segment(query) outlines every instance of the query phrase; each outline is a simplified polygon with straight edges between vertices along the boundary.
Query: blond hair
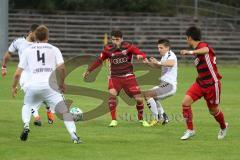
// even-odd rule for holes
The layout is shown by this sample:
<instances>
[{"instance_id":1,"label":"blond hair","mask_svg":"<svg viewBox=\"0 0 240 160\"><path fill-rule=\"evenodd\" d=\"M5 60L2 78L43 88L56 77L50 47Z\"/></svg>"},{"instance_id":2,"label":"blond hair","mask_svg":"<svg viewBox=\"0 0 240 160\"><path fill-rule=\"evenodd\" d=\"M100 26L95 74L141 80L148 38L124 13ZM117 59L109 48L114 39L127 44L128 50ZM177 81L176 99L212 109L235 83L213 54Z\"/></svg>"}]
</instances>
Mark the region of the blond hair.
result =
<instances>
[{"instance_id":1,"label":"blond hair","mask_svg":"<svg viewBox=\"0 0 240 160\"><path fill-rule=\"evenodd\" d=\"M49 35L49 30L45 25L41 25L37 27L35 31L36 40L39 41L43 41L48 39Z\"/></svg>"}]
</instances>

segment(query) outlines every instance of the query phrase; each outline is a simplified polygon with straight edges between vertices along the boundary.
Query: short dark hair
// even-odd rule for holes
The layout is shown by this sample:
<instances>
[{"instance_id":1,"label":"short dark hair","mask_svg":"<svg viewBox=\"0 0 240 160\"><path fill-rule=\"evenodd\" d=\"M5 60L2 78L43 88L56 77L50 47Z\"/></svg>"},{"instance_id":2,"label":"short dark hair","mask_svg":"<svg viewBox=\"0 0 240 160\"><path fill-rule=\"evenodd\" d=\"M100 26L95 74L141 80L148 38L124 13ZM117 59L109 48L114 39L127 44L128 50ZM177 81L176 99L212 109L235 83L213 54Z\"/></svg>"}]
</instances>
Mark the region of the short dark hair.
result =
<instances>
[{"instance_id":1,"label":"short dark hair","mask_svg":"<svg viewBox=\"0 0 240 160\"><path fill-rule=\"evenodd\" d=\"M122 38L123 36L122 31L118 29L115 29L111 31L111 36L118 37Z\"/></svg>"},{"instance_id":2,"label":"short dark hair","mask_svg":"<svg viewBox=\"0 0 240 160\"><path fill-rule=\"evenodd\" d=\"M49 33L49 32L48 28L44 25L39 25L41 26L37 27L36 31L35 29L36 40L42 41L48 39Z\"/></svg>"},{"instance_id":3,"label":"short dark hair","mask_svg":"<svg viewBox=\"0 0 240 160\"><path fill-rule=\"evenodd\" d=\"M196 41L200 41L201 39L201 30L198 28L194 26L190 27L186 30L186 36L190 37L194 40Z\"/></svg>"},{"instance_id":4,"label":"short dark hair","mask_svg":"<svg viewBox=\"0 0 240 160\"><path fill-rule=\"evenodd\" d=\"M159 39L158 42L158 44L162 44L166 47L170 47L170 41L167 39Z\"/></svg>"},{"instance_id":5,"label":"short dark hair","mask_svg":"<svg viewBox=\"0 0 240 160\"><path fill-rule=\"evenodd\" d=\"M30 26L30 30L28 30L34 32L37 28L39 25L37 24L33 24Z\"/></svg>"}]
</instances>

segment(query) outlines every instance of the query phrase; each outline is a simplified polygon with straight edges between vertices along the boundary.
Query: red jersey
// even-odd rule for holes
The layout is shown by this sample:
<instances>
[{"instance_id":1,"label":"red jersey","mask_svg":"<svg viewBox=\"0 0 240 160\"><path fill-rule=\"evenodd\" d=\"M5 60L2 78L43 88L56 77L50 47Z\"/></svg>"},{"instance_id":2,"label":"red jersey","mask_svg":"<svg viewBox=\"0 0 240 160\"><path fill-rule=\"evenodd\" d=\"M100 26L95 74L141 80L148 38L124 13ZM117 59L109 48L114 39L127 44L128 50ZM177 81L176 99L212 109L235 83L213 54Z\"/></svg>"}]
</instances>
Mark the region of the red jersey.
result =
<instances>
[{"instance_id":1,"label":"red jersey","mask_svg":"<svg viewBox=\"0 0 240 160\"><path fill-rule=\"evenodd\" d=\"M87 69L91 72L92 71L100 65L101 65L103 60L109 59L110 65L110 75L113 76L124 76L129 74L133 74L133 70L132 59L133 55L142 55L144 59L147 56L138 48L134 45L130 43L126 42L123 42L120 48L117 48L113 45L106 45L97 60L98 61L93 62L93 64Z\"/></svg>"},{"instance_id":2,"label":"red jersey","mask_svg":"<svg viewBox=\"0 0 240 160\"><path fill-rule=\"evenodd\" d=\"M222 78L218 71L216 63L216 59L214 51L208 44L204 42L200 42L196 48L197 49L208 47L209 49L209 53L205 54L197 54L195 58L195 63L198 74L198 76L196 80L198 84L202 87L206 88L209 86L213 85L217 82Z\"/></svg>"}]
</instances>

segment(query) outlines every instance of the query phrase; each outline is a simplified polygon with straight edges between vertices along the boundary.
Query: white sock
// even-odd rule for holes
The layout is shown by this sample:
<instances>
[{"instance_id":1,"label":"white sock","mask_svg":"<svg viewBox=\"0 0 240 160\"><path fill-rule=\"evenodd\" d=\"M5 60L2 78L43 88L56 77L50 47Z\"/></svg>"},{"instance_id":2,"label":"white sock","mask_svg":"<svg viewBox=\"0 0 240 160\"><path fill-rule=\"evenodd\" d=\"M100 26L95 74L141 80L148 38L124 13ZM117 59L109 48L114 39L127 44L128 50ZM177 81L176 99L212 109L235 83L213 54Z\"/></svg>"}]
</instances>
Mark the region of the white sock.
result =
<instances>
[{"instance_id":1,"label":"white sock","mask_svg":"<svg viewBox=\"0 0 240 160\"><path fill-rule=\"evenodd\" d=\"M159 115L162 116L164 112L164 110L160 102L156 101L158 112Z\"/></svg>"},{"instance_id":2,"label":"white sock","mask_svg":"<svg viewBox=\"0 0 240 160\"><path fill-rule=\"evenodd\" d=\"M25 127L29 128L29 125L31 117L31 111L30 107L26 106L28 105L23 105L22 110L22 120L24 124L24 129Z\"/></svg>"},{"instance_id":3,"label":"white sock","mask_svg":"<svg viewBox=\"0 0 240 160\"><path fill-rule=\"evenodd\" d=\"M29 123L25 123L24 126L24 128L28 128L29 130Z\"/></svg>"},{"instance_id":4,"label":"white sock","mask_svg":"<svg viewBox=\"0 0 240 160\"><path fill-rule=\"evenodd\" d=\"M64 122L65 125L72 139L77 139L76 132L76 126L74 122L75 121L70 120L66 120L64 117L66 116L70 116L69 115L67 115L71 113L67 113L63 115L63 118L65 119Z\"/></svg>"},{"instance_id":5,"label":"white sock","mask_svg":"<svg viewBox=\"0 0 240 160\"><path fill-rule=\"evenodd\" d=\"M147 100L147 104L152 113L152 114L155 120L156 119L157 121L158 117L158 111L156 102L153 98L149 98L151 99Z\"/></svg>"}]
</instances>

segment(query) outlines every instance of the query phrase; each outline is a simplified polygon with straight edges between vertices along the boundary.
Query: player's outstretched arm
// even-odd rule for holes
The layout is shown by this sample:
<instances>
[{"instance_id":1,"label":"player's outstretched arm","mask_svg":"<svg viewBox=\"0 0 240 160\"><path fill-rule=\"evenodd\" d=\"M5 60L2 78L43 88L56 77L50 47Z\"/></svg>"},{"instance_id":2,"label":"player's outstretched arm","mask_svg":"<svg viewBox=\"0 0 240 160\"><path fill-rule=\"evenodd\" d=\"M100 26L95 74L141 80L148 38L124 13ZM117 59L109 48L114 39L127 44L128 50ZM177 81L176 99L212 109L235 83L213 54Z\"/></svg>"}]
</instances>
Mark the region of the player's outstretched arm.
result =
<instances>
[{"instance_id":1,"label":"player's outstretched arm","mask_svg":"<svg viewBox=\"0 0 240 160\"><path fill-rule=\"evenodd\" d=\"M130 52L135 55L136 55L137 60L144 60L146 58L146 54L140 50L140 49L133 45L132 45L129 51Z\"/></svg>"},{"instance_id":2,"label":"player's outstretched arm","mask_svg":"<svg viewBox=\"0 0 240 160\"><path fill-rule=\"evenodd\" d=\"M150 61L146 58L143 60L143 63L149 65L151 67L155 68L155 65Z\"/></svg>"},{"instance_id":3,"label":"player's outstretched arm","mask_svg":"<svg viewBox=\"0 0 240 160\"><path fill-rule=\"evenodd\" d=\"M88 68L83 74L83 78L86 79L90 73L101 65L102 65L103 60L99 57L98 59L88 66Z\"/></svg>"},{"instance_id":4,"label":"player's outstretched arm","mask_svg":"<svg viewBox=\"0 0 240 160\"><path fill-rule=\"evenodd\" d=\"M23 70L23 69L18 67L14 75L12 87L12 95L14 98L17 94L17 87L19 80L21 76L21 74Z\"/></svg>"},{"instance_id":5,"label":"player's outstretched arm","mask_svg":"<svg viewBox=\"0 0 240 160\"><path fill-rule=\"evenodd\" d=\"M181 49L180 54L185 55L200 54L207 54L209 52L209 48L208 47L204 47L196 50L182 50Z\"/></svg>"},{"instance_id":6,"label":"player's outstretched arm","mask_svg":"<svg viewBox=\"0 0 240 160\"><path fill-rule=\"evenodd\" d=\"M6 52L5 52L2 62L2 67L1 71L2 77L5 77L7 73L7 64L8 62L11 58L12 53L8 51Z\"/></svg>"}]
</instances>

